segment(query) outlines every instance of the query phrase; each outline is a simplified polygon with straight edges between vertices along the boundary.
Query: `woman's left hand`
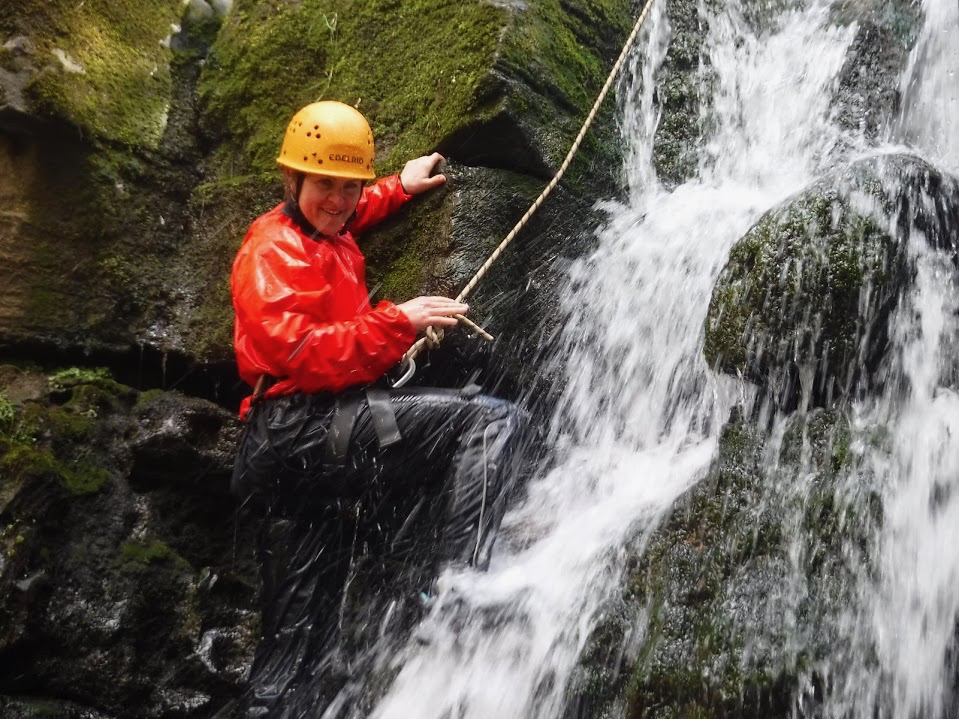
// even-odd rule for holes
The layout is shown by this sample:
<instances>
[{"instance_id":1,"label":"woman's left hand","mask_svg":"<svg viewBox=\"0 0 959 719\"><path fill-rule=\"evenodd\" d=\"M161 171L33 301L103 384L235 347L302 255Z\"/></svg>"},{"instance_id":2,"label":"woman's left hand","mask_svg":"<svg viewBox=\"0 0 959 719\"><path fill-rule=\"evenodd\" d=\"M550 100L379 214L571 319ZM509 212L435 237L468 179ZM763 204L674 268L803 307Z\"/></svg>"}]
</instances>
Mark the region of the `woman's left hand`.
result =
<instances>
[{"instance_id":1,"label":"woman's left hand","mask_svg":"<svg viewBox=\"0 0 959 719\"><path fill-rule=\"evenodd\" d=\"M430 155L424 156L408 161L400 174L400 180L405 191L411 195L416 195L443 184L446 180L445 174L437 174L431 177L430 175L439 163L443 162L445 158L436 151Z\"/></svg>"}]
</instances>

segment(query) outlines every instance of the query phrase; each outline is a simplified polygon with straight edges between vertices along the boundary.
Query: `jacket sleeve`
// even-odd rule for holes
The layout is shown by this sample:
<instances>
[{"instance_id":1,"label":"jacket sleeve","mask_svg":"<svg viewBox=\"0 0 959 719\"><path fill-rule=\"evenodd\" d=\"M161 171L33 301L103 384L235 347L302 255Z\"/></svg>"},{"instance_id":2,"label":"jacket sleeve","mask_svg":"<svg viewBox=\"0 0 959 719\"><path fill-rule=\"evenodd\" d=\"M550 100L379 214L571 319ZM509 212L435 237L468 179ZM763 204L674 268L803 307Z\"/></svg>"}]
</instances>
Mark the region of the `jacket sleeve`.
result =
<instances>
[{"instance_id":1,"label":"jacket sleeve","mask_svg":"<svg viewBox=\"0 0 959 719\"><path fill-rule=\"evenodd\" d=\"M395 212L412 198L403 188L398 174L379 179L374 185L365 187L356 209L355 216L350 225L350 230L358 234L379 222Z\"/></svg>"},{"instance_id":2,"label":"jacket sleeve","mask_svg":"<svg viewBox=\"0 0 959 719\"><path fill-rule=\"evenodd\" d=\"M386 302L347 321L329 322L329 304L333 289L328 282L312 273L308 289L301 286L297 275L307 264L292 245L274 244L238 259L234 273L234 302L238 322L243 324L248 340L275 375L288 378L303 391L336 391L378 379L399 360L415 339L417 333L408 318L393 304Z\"/></svg>"}]
</instances>

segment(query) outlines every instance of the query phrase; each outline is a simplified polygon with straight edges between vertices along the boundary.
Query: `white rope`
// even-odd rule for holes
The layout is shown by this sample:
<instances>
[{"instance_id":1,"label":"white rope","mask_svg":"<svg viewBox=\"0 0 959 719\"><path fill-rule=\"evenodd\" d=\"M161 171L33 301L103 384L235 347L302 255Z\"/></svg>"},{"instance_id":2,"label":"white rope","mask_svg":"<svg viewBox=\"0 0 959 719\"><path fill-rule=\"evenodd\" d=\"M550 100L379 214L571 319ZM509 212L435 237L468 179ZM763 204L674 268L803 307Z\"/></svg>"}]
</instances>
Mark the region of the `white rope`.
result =
<instances>
[{"instance_id":1,"label":"white rope","mask_svg":"<svg viewBox=\"0 0 959 719\"><path fill-rule=\"evenodd\" d=\"M559 169L553 178L532 205L457 296L456 301L463 301L479 282L486 273L553 190L563 176L579 148L600 107L615 79L655 0L647 0L644 8L626 41L621 52L584 123ZM404 363L414 359L431 340L424 337L417 341L402 358ZM462 322L467 319L459 315L455 317Z\"/></svg>"}]
</instances>

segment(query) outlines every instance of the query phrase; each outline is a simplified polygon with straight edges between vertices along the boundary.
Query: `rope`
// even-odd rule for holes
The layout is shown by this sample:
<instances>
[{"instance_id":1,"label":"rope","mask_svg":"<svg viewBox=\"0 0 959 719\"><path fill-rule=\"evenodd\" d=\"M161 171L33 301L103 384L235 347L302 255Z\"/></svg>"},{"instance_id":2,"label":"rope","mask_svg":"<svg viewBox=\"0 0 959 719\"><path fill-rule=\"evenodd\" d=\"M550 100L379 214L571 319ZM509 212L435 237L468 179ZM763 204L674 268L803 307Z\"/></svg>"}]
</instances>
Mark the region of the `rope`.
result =
<instances>
[{"instance_id":1,"label":"rope","mask_svg":"<svg viewBox=\"0 0 959 719\"><path fill-rule=\"evenodd\" d=\"M645 7L637 20L586 119L559 169L556 174L527 211L460 292L455 299L461 302L471 292L519 232L527 223L560 181L578 150L640 30L655 0L646 0ZM434 337L420 339L404 354L403 363L413 359L428 345L435 346ZM456 320L465 321L465 317L457 315ZM472 322L466 322L471 326L475 327Z\"/></svg>"}]
</instances>

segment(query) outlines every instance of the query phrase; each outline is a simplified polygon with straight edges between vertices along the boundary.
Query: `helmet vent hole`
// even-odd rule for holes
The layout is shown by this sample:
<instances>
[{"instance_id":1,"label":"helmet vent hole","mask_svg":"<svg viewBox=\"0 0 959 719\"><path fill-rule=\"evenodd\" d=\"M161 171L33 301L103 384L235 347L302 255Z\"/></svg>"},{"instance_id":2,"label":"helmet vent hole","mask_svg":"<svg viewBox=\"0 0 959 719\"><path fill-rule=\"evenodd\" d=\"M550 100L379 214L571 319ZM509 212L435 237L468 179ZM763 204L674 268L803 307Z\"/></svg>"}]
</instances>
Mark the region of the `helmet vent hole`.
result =
<instances>
[{"instance_id":1,"label":"helmet vent hole","mask_svg":"<svg viewBox=\"0 0 959 719\"><path fill-rule=\"evenodd\" d=\"M316 125L314 125L314 130L318 130L318 124Z\"/></svg>"},{"instance_id":2,"label":"helmet vent hole","mask_svg":"<svg viewBox=\"0 0 959 719\"><path fill-rule=\"evenodd\" d=\"M317 164L323 164L323 160L322 158L318 158L317 162L319 163Z\"/></svg>"},{"instance_id":3,"label":"helmet vent hole","mask_svg":"<svg viewBox=\"0 0 959 719\"><path fill-rule=\"evenodd\" d=\"M303 160L304 162L308 161L308 157L306 156L304 156Z\"/></svg>"},{"instance_id":4,"label":"helmet vent hole","mask_svg":"<svg viewBox=\"0 0 959 719\"><path fill-rule=\"evenodd\" d=\"M307 132L307 137L311 137L312 135L312 133L311 132Z\"/></svg>"}]
</instances>

